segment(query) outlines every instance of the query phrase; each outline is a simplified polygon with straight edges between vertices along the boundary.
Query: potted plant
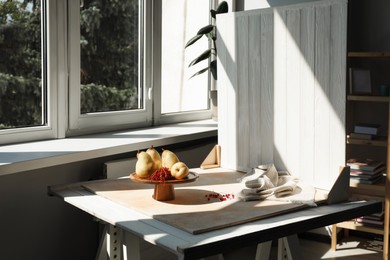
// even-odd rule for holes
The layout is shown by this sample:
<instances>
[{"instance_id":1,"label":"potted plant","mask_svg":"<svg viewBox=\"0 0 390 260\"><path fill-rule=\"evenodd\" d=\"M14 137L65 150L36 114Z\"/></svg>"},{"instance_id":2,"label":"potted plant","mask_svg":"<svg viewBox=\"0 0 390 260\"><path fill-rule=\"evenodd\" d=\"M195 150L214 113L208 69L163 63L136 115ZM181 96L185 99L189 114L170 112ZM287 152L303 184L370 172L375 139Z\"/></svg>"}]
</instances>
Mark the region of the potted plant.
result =
<instances>
[{"instance_id":1,"label":"potted plant","mask_svg":"<svg viewBox=\"0 0 390 260\"><path fill-rule=\"evenodd\" d=\"M208 66L198 71L189 78L191 78L198 75L203 73L209 71L212 77L211 81L210 98L212 103L211 107L213 115L213 119L217 119L217 92L215 85L217 78L217 50L216 46L217 34L215 22L216 22L216 15L219 14L228 12L228 5L226 1L222 1L217 7L216 10L212 9L210 11L210 24L205 26L200 29L194 37L193 37L186 43L185 48L190 46L195 43L204 36L210 41L209 48L202 53L187 65L190 67L202 61L207 60L208 62Z\"/></svg>"}]
</instances>

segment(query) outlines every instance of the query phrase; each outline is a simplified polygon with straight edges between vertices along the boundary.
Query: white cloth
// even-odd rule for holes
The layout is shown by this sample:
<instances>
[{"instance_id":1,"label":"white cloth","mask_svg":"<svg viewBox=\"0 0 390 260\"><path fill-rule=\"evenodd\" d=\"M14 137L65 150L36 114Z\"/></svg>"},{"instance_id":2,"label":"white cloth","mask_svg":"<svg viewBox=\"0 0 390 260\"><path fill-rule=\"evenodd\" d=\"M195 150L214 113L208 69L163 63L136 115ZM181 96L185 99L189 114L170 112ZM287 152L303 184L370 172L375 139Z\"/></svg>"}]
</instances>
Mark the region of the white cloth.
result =
<instances>
[{"instance_id":1,"label":"white cloth","mask_svg":"<svg viewBox=\"0 0 390 260\"><path fill-rule=\"evenodd\" d=\"M315 190L312 186L305 185L296 178L292 176L287 172L278 172L273 163L272 164L260 165L252 169L239 180L244 186L239 195L239 198L244 201L261 200L267 199L289 201L294 203L307 204L312 206L316 206L314 201L315 197Z\"/></svg>"}]
</instances>

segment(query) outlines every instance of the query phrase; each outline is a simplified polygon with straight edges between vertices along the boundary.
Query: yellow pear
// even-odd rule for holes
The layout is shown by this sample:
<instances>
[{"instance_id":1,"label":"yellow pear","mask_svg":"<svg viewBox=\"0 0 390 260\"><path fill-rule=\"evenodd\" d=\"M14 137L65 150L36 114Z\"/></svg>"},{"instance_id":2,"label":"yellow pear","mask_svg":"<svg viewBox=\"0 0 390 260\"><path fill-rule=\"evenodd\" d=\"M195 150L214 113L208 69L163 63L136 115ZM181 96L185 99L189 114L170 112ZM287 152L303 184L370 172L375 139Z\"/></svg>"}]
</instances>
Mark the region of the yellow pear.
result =
<instances>
[{"instance_id":1,"label":"yellow pear","mask_svg":"<svg viewBox=\"0 0 390 260\"><path fill-rule=\"evenodd\" d=\"M146 152L142 151L137 153L137 160L135 168L136 174L138 177L142 178L146 178L150 177L153 173L155 169L154 161L153 160L149 154Z\"/></svg>"},{"instance_id":2,"label":"yellow pear","mask_svg":"<svg viewBox=\"0 0 390 260\"><path fill-rule=\"evenodd\" d=\"M189 169L185 163L181 162L178 162L174 164L171 169L171 175L176 179L182 179L186 178L189 174Z\"/></svg>"},{"instance_id":3,"label":"yellow pear","mask_svg":"<svg viewBox=\"0 0 390 260\"><path fill-rule=\"evenodd\" d=\"M151 157L154 162L155 166L155 170L159 170L162 166L162 162L161 157L158 151L152 146L145 151L151 156Z\"/></svg>"},{"instance_id":4,"label":"yellow pear","mask_svg":"<svg viewBox=\"0 0 390 260\"><path fill-rule=\"evenodd\" d=\"M162 167L166 167L170 169L175 163L179 162L179 160L177 156L172 152L169 150L163 150L161 157L162 157Z\"/></svg>"}]
</instances>

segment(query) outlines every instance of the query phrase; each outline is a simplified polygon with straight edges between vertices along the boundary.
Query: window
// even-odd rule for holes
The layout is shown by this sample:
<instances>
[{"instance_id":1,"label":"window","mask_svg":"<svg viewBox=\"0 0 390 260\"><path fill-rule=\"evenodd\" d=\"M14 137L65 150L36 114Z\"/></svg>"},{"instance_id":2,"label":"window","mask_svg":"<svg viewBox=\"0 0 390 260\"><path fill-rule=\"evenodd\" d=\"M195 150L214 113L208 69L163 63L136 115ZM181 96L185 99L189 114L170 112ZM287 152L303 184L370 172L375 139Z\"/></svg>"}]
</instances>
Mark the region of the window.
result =
<instances>
[{"instance_id":1,"label":"window","mask_svg":"<svg viewBox=\"0 0 390 260\"><path fill-rule=\"evenodd\" d=\"M45 2L37 0L27 1L12 1L0 0L0 115L0 144L14 142L19 142L47 138L53 138L56 131L52 118L54 111L51 106L56 100L55 91L48 91L49 80L54 80L54 77L49 77L48 65L52 56L48 54L48 43L47 39L54 36L48 34L49 28L46 14L50 8Z\"/></svg>"},{"instance_id":2,"label":"window","mask_svg":"<svg viewBox=\"0 0 390 260\"><path fill-rule=\"evenodd\" d=\"M139 17L138 13L139 7L137 0L111 2L107 1L82 1L80 8L80 62L81 106L80 110L81 114L124 110L141 109L143 108L141 82L139 77L142 66L140 56L140 50L138 45L140 37L139 30Z\"/></svg>"},{"instance_id":3,"label":"window","mask_svg":"<svg viewBox=\"0 0 390 260\"><path fill-rule=\"evenodd\" d=\"M191 71L187 71L187 66L190 61L207 47L207 41L198 49L184 50L185 42L201 27L208 23L209 1L199 1L194 0L180 1L164 0L160 1L144 0L111 1L105 0L54 1L42 0L12 1L0 0L0 144L64 137L92 133L198 119L210 117L208 95L208 73L189 79Z\"/></svg>"},{"instance_id":4,"label":"window","mask_svg":"<svg viewBox=\"0 0 390 260\"><path fill-rule=\"evenodd\" d=\"M134 0L120 1L94 0L83 0L79 6L76 1L69 1L69 62L70 66L69 91L69 135L100 131L121 129L138 126L143 126L152 124L151 100L146 99L146 94L144 81L143 64L144 58L143 45L145 41L144 34L144 22L148 23L143 14L144 6L143 1Z\"/></svg>"},{"instance_id":5,"label":"window","mask_svg":"<svg viewBox=\"0 0 390 260\"><path fill-rule=\"evenodd\" d=\"M162 91L162 95L161 112L164 114L187 111L207 109L208 81L208 77L207 73L199 74L201 75L190 78L195 72L207 66L207 60L202 64L196 64L200 66L192 67L188 70L188 64L208 48L208 41L205 37L195 45L190 48L184 49L186 42L194 36L199 29L209 23L209 5L207 1L192 0L186 1L164 0L162 4L162 51L161 55L162 59L162 79L161 83Z\"/></svg>"},{"instance_id":6,"label":"window","mask_svg":"<svg viewBox=\"0 0 390 260\"><path fill-rule=\"evenodd\" d=\"M43 54L41 40L42 25L41 20L41 7L40 2L27 3L19 1L10 1L0 0L0 91L1 95L0 122L0 129L4 129L19 128L31 126L43 126L46 122L46 118L44 112L45 100L43 98L45 94L44 80L43 72L41 65L42 55Z\"/></svg>"},{"instance_id":7,"label":"window","mask_svg":"<svg viewBox=\"0 0 390 260\"><path fill-rule=\"evenodd\" d=\"M185 1L165 0L161 0L161 37L160 41L161 63L160 71L161 97L161 104L157 108L156 114L161 122L182 120L188 118L199 118L210 117L208 93L209 87L209 74L205 73L192 77L196 72L208 66L206 60L190 68L188 66L192 60L197 57L208 48L209 43L206 37L200 40L189 48L185 49L185 43L197 33L199 29L210 23L209 19L210 1L189 0Z\"/></svg>"}]
</instances>

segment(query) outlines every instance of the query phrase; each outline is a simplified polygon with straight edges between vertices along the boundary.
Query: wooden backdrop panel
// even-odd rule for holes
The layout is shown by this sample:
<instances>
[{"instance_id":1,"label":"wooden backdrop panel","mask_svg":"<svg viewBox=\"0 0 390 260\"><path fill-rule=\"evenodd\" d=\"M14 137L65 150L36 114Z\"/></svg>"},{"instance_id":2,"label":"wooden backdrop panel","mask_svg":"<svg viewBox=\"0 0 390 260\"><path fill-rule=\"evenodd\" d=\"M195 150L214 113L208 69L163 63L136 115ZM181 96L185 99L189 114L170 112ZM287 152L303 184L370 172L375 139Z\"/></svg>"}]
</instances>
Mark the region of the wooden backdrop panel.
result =
<instances>
[{"instance_id":1,"label":"wooden backdrop panel","mask_svg":"<svg viewBox=\"0 0 390 260\"><path fill-rule=\"evenodd\" d=\"M218 36L217 46L218 52L219 143L221 147L221 162L223 167L241 171L245 171L260 164L274 163L278 169L285 170L317 185L327 187L333 183L339 172L338 167L345 164L345 87L347 2L343 0L329 0L288 6L255 10L219 15L217 20Z\"/></svg>"}]
</instances>

